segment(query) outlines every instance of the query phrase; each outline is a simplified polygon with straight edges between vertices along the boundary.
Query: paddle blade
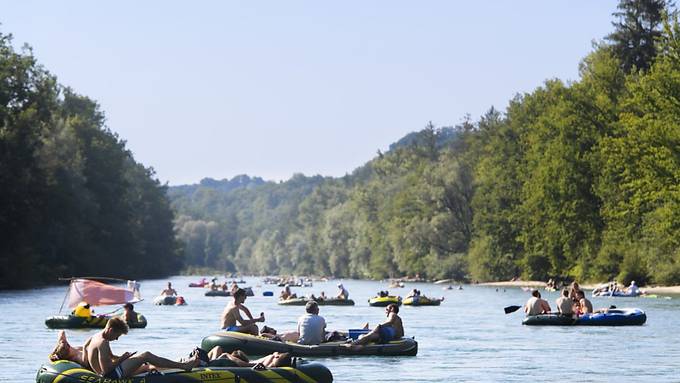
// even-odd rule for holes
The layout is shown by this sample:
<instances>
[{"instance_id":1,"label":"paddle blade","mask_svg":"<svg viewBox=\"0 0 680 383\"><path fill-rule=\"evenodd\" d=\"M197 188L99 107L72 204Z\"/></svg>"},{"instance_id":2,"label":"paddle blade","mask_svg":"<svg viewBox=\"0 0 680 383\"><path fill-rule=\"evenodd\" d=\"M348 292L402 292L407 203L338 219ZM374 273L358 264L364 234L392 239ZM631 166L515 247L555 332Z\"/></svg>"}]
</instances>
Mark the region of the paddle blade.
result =
<instances>
[{"instance_id":1,"label":"paddle blade","mask_svg":"<svg viewBox=\"0 0 680 383\"><path fill-rule=\"evenodd\" d=\"M512 305L514 306L509 306L504 308L505 314L508 314L516 311L522 307L523 306Z\"/></svg>"}]
</instances>

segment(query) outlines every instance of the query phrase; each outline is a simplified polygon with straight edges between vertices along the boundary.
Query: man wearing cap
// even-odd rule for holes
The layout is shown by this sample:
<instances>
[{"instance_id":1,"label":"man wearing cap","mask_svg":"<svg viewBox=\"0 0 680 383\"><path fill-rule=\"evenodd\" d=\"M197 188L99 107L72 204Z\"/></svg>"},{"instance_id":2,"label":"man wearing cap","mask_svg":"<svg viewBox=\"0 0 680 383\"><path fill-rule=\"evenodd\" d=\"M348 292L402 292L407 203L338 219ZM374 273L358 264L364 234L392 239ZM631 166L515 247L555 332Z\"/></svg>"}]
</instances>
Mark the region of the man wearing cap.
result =
<instances>
[{"instance_id":1,"label":"man wearing cap","mask_svg":"<svg viewBox=\"0 0 680 383\"><path fill-rule=\"evenodd\" d=\"M298 319L298 330L299 336L298 343L306 345L317 345L324 341L326 324L325 319L319 315L319 307L316 301L308 301L305 308L307 312Z\"/></svg>"},{"instance_id":2,"label":"man wearing cap","mask_svg":"<svg viewBox=\"0 0 680 383\"><path fill-rule=\"evenodd\" d=\"M344 288L343 284L339 283L337 286L339 289L339 293L337 296L338 299L345 299L345 300L349 298L349 294L347 289L345 288Z\"/></svg>"}]
</instances>

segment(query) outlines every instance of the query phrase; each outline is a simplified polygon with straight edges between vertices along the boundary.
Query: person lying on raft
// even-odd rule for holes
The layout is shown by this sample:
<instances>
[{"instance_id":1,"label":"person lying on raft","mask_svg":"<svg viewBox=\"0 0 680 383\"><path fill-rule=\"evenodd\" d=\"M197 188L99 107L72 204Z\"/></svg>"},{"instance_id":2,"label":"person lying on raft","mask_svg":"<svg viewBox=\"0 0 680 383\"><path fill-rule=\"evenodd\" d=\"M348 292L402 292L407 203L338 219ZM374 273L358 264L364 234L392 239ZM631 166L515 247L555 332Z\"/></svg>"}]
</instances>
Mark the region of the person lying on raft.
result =
<instances>
[{"instance_id":1,"label":"person lying on raft","mask_svg":"<svg viewBox=\"0 0 680 383\"><path fill-rule=\"evenodd\" d=\"M253 369L261 369L279 367L289 367L292 363L292 359L290 353L285 353L275 352L262 358L256 360L250 361L247 355L240 350L236 350L230 353L225 353L220 346L216 346L208 352L209 361L214 361L222 359L227 359L232 362L238 367L253 367Z\"/></svg>"},{"instance_id":2,"label":"person lying on raft","mask_svg":"<svg viewBox=\"0 0 680 383\"><path fill-rule=\"evenodd\" d=\"M244 305L246 298L246 291L240 287L233 295L233 301L226 306L222 314L221 321L221 328L230 331L234 331L254 335L258 335L258 328L255 322L265 322L264 313L262 312L258 318L243 319L240 313L241 309L249 316L249 310Z\"/></svg>"},{"instance_id":3,"label":"person lying on raft","mask_svg":"<svg viewBox=\"0 0 680 383\"><path fill-rule=\"evenodd\" d=\"M389 343L390 341L399 339L404 336L404 332L402 320L398 315L399 309L398 305L394 304L389 304L385 309L387 317L386 321L380 324L367 334L361 336L356 340L346 345L351 348L358 349L371 342Z\"/></svg>"},{"instance_id":4,"label":"person lying on raft","mask_svg":"<svg viewBox=\"0 0 680 383\"><path fill-rule=\"evenodd\" d=\"M82 366L87 366L86 362L83 358L83 347L74 347L69 344L66 338L65 330L59 330L58 335L57 344L52 352L48 357L50 361L54 362L58 360L68 360L79 364Z\"/></svg>"},{"instance_id":5,"label":"person lying on raft","mask_svg":"<svg viewBox=\"0 0 680 383\"><path fill-rule=\"evenodd\" d=\"M541 298L541 295L539 291L534 289L532 292L532 298L529 299L525 305L524 310L527 316L549 313L551 309L547 301Z\"/></svg>"},{"instance_id":6,"label":"person lying on raft","mask_svg":"<svg viewBox=\"0 0 680 383\"><path fill-rule=\"evenodd\" d=\"M88 339L83 348L83 356L84 366L105 378L112 379L119 379L133 376L144 364L148 363L158 368L176 368L189 371L200 363L199 359L195 357L185 362L177 362L157 356L149 352L145 352L138 354L126 352L119 356L114 355L110 348L110 342L116 340L122 335L127 334L128 330L127 324L120 317L114 317L109 320L104 329Z\"/></svg>"}]
</instances>

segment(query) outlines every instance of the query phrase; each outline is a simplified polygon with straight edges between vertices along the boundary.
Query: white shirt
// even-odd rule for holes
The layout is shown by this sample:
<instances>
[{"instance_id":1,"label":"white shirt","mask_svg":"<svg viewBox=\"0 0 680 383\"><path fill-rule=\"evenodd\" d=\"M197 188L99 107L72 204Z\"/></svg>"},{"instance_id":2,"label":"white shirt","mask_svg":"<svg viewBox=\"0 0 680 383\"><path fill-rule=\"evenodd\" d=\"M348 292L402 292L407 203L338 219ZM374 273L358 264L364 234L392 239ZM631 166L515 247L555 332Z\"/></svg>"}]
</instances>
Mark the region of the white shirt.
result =
<instances>
[{"instance_id":1,"label":"white shirt","mask_svg":"<svg viewBox=\"0 0 680 383\"><path fill-rule=\"evenodd\" d=\"M298 319L298 327L300 335L298 343L308 345L316 345L321 343L324 339L326 323L323 317L315 314L306 313Z\"/></svg>"}]
</instances>

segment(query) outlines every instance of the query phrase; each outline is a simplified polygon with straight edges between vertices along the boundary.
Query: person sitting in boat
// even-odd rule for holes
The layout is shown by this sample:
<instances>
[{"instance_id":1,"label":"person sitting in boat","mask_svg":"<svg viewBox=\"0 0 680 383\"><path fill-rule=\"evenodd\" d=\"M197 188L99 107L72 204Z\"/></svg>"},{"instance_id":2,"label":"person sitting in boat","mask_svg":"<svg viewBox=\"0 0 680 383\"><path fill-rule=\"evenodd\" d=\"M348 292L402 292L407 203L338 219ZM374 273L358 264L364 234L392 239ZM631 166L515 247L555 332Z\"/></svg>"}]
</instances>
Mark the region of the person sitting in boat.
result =
<instances>
[{"instance_id":1,"label":"person sitting in boat","mask_svg":"<svg viewBox=\"0 0 680 383\"><path fill-rule=\"evenodd\" d=\"M378 294L378 296L382 298L386 297L390 296L389 295L388 291L380 291Z\"/></svg>"},{"instance_id":2,"label":"person sitting in boat","mask_svg":"<svg viewBox=\"0 0 680 383\"><path fill-rule=\"evenodd\" d=\"M216 346L208 352L208 360L213 361L223 359L227 359L233 363L237 367L252 367L257 370L261 369L279 367L287 367L292 365L292 356L288 353L275 352L262 358L252 361L250 361L247 355L240 350L234 350L233 352L229 353L224 352L220 346Z\"/></svg>"},{"instance_id":3,"label":"person sitting in boat","mask_svg":"<svg viewBox=\"0 0 680 383\"><path fill-rule=\"evenodd\" d=\"M337 296L338 299L345 299L343 300L349 299L349 295L348 290L344 287L342 283L339 283L337 286L339 290L339 292Z\"/></svg>"},{"instance_id":4,"label":"person sitting in boat","mask_svg":"<svg viewBox=\"0 0 680 383\"><path fill-rule=\"evenodd\" d=\"M134 311L134 307L133 304L128 302L123 306L124 310L123 314L121 314L121 317L128 325L133 324L138 322L138 314Z\"/></svg>"},{"instance_id":5,"label":"person sitting in boat","mask_svg":"<svg viewBox=\"0 0 680 383\"><path fill-rule=\"evenodd\" d=\"M261 313L259 318L243 319L239 311L250 312L243 303L246 301L246 291L240 287L233 295L233 301L226 306L221 317L221 328L227 331L233 331L245 333L253 335L258 335L258 328L256 322L265 322L264 313Z\"/></svg>"},{"instance_id":6,"label":"person sitting in boat","mask_svg":"<svg viewBox=\"0 0 680 383\"><path fill-rule=\"evenodd\" d=\"M570 316L574 314L573 306L575 302L569 298L569 289L564 288L561 295L556 301L556 305L558 313L562 315L568 315Z\"/></svg>"},{"instance_id":7,"label":"person sitting in boat","mask_svg":"<svg viewBox=\"0 0 680 383\"><path fill-rule=\"evenodd\" d=\"M285 300L297 298L297 295L291 292L290 285L286 284L284 288L281 292L279 298L281 300Z\"/></svg>"},{"instance_id":8,"label":"person sitting in boat","mask_svg":"<svg viewBox=\"0 0 680 383\"><path fill-rule=\"evenodd\" d=\"M94 311L91 308L90 304L86 302L82 301L84 302L80 302L72 312L72 315L79 317L89 318L93 316Z\"/></svg>"},{"instance_id":9,"label":"person sitting in boat","mask_svg":"<svg viewBox=\"0 0 680 383\"><path fill-rule=\"evenodd\" d=\"M176 290L173 288L171 282L168 282L167 285L166 289L163 290L160 295L163 296L176 296L177 294Z\"/></svg>"},{"instance_id":10,"label":"person sitting in boat","mask_svg":"<svg viewBox=\"0 0 680 383\"><path fill-rule=\"evenodd\" d=\"M328 299L327 295L326 297L324 290L323 292L322 290L319 296L316 300L318 301L322 301Z\"/></svg>"},{"instance_id":11,"label":"person sitting in boat","mask_svg":"<svg viewBox=\"0 0 680 383\"><path fill-rule=\"evenodd\" d=\"M532 292L532 296L525 305L524 310L528 316L533 315L537 315L551 312L551 309L547 301L541 298L541 293L537 290L535 288Z\"/></svg>"},{"instance_id":12,"label":"person sitting in boat","mask_svg":"<svg viewBox=\"0 0 680 383\"><path fill-rule=\"evenodd\" d=\"M628 287L627 286L626 292L628 295L635 296L640 295L640 291L634 280L633 280Z\"/></svg>"},{"instance_id":13,"label":"person sitting in boat","mask_svg":"<svg viewBox=\"0 0 680 383\"><path fill-rule=\"evenodd\" d=\"M218 289L217 278L213 278L210 283L209 286L211 291L217 291Z\"/></svg>"},{"instance_id":14,"label":"person sitting in boat","mask_svg":"<svg viewBox=\"0 0 680 383\"><path fill-rule=\"evenodd\" d=\"M574 301L578 301L577 296L578 291L582 291L580 288L579 284L575 281L571 284L569 294L569 298L573 300Z\"/></svg>"},{"instance_id":15,"label":"person sitting in boat","mask_svg":"<svg viewBox=\"0 0 680 383\"><path fill-rule=\"evenodd\" d=\"M316 301L308 301L305 307L306 313L299 318L297 324L297 328L299 335L298 343L306 345L318 345L324 341L326 324L325 319L319 315L319 307Z\"/></svg>"},{"instance_id":16,"label":"person sitting in boat","mask_svg":"<svg viewBox=\"0 0 680 383\"><path fill-rule=\"evenodd\" d=\"M371 342L378 342L385 343L402 338L404 334L403 324L401 318L398 316L399 308L397 304L389 304L385 309L387 317L386 321L380 324L368 333L360 336L359 338L348 345L351 347L361 347Z\"/></svg>"},{"instance_id":17,"label":"person sitting in boat","mask_svg":"<svg viewBox=\"0 0 680 383\"><path fill-rule=\"evenodd\" d=\"M582 291L577 292L577 296L579 307L579 313L580 315L585 314L591 314L594 312L592 303L585 297L585 293Z\"/></svg>"},{"instance_id":18,"label":"person sitting in boat","mask_svg":"<svg viewBox=\"0 0 680 383\"><path fill-rule=\"evenodd\" d=\"M133 376L146 362L158 368L176 368L190 371L199 364L199 359L195 357L186 362L177 362L157 356L147 351L137 355L133 353L126 352L119 356L114 355L110 348L110 342L116 340L121 336L128 333L128 326L120 317L114 317L108 321L105 328L87 340L83 348L83 358L86 366L96 373L108 379L120 379Z\"/></svg>"}]
</instances>

